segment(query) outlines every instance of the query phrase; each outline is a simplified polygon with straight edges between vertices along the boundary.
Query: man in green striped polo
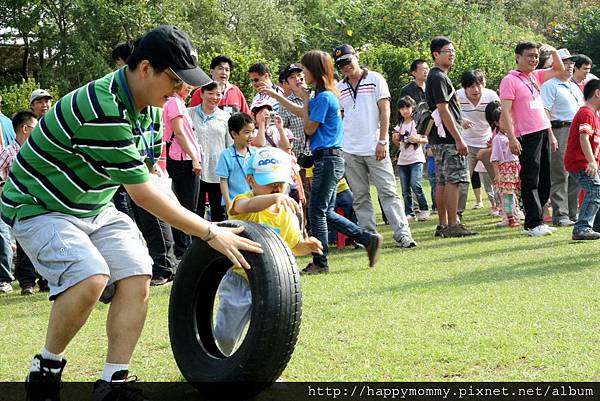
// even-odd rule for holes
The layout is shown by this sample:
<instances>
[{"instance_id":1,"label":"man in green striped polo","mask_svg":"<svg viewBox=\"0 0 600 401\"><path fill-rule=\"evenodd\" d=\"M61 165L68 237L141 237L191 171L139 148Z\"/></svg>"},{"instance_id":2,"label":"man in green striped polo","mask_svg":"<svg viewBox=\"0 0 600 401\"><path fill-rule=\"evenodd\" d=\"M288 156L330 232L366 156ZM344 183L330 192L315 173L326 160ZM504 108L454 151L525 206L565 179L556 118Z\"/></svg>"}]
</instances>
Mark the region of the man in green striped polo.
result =
<instances>
[{"instance_id":1,"label":"man in green striped polo","mask_svg":"<svg viewBox=\"0 0 600 401\"><path fill-rule=\"evenodd\" d=\"M162 135L160 107L175 93L183 82L197 86L207 83L210 79L197 66L197 57L188 36L176 27L163 25L145 34L136 44L126 66L66 95L42 118L15 160L1 197L2 219L11 226L15 235L38 271L49 282L52 305L45 346L33 359L26 385L28 400L59 400L60 378L65 365L64 352L68 344L85 323L95 304L103 294L106 301L112 298L107 319L108 352L102 378L94 385L95 400L129 400L136 396L126 385L130 360L144 324L147 308L152 263L137 227L130 218L114 209L111 199L118 186L123 184L131 197L137 204L178 229L207 241L214 248L230 258L235 265L249 267L239 250L260 252L260 245L237 236L241 230L216 227L181 206L158 189L152 176L154 160L159 157Z\"/></svg>"}]
</instances>

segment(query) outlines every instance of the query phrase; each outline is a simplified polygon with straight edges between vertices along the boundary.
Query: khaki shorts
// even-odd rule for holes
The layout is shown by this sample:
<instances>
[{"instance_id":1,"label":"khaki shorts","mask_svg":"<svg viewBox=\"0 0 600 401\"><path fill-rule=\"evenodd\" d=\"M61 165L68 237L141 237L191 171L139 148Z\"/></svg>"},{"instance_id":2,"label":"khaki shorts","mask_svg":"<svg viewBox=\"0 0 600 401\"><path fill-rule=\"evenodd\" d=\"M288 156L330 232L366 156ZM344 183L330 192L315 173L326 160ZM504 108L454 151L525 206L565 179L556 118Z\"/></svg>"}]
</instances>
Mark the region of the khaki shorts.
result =
<instances>
[{"instance_id":1,"label":"khaki shorts","mask_svg":"<svg viewBox=\"0 0 600 401\"><path fill-rule=\"evenodd\" d=\"M128 216L111 207L94 217L80 218L62 213L54 212L15 222L13 226L13 233L33 264L38 273L47 280L50 288L50 300L54 299L61 293L78 283L94 275L105 275L109 277L107 288L117 281L135 275L152 275L152 260L139 229Z\"/></svg>"},{"instance_id":2,"label":"khaki shorts","mask_svg":"<svg viewBox=\"0 0 600 401\"><path fill-rule=\"evenodd\" d=\"M458 155L455 144L434 144L432 148L435 160L436 175L437 185L468 183L470 182L468 161L466 156Z\"/></svg>"}]
</instances>

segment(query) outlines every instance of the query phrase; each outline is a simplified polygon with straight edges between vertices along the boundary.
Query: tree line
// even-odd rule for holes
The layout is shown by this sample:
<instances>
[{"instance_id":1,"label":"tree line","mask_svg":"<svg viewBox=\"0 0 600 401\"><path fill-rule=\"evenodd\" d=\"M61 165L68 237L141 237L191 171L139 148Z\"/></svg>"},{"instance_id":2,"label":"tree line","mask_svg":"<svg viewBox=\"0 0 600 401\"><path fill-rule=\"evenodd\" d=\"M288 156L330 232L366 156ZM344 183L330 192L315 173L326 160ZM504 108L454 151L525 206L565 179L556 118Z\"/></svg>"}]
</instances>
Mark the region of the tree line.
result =
<instances>
[{"instance_id":1,"label":"tree line","mask_svg":"<svg viewBox=\"0 0 600 401\"><path fill-rule=\"evenodd\" d=\"M503 75L514 66L514 44L521 39L544 41L558 47L568 47L571 53L584 53L594 59L600 52L600 11L597 0L297 0L160 0L3 0L0 6L0 94L19 103L24 80L26 88L37 86L50 89L59 96L115 68L110 56L111 48L119 42L135 38L154 26L164 23L177 25L189 33L198 49L201 66L207 68L211 58L218 54L229 54L237 64L231 78L248 96L253 93L246 71L253 62L262 61L270 65L275 76L284 65L298 60L301 54L315 48L329 51L341 43L351 43L361 54L361 63L384 74L395 98L403 85L410 81L409 65L414 58L430 59L428 44L433 35L446 35L452 38L458 51L457 62L450 75L455 82L465 69L480 68L487 73L489 87L496 88ZM23 103L5 105L5 114L27 105L27 95Z\"/></svg>"}]
</instances>

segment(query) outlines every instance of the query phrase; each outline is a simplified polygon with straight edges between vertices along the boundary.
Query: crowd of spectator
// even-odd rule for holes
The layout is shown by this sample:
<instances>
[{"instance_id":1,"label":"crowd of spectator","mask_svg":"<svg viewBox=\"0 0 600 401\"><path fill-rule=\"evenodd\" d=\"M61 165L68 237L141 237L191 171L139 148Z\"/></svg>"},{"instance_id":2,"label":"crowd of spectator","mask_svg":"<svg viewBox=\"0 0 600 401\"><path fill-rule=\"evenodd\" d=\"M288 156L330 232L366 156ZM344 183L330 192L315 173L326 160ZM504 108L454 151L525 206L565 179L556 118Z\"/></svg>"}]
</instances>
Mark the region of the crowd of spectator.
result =
<instances>
[{"instance_id":1,"label":"crowd of spectator","mask_svg":"<svg viewBox=\"0 0 600 401\"><path fill-rule=\"evenodd\" d=\"M572 240L600 240L600 178L598 174L600 81L590 73L591 58L532 42L519 42L515 49L515 69L507 72L497 92L486 87L485 72L478 69L463 71L458 91L449 77L458 53L448 37L434 37L430 44L432 68L425 59L414 60L410 67L414 80L402 88L399 99L392 99L385 77L360 64L360 55L351 45L342 44L329 53L314 49L280 71L274 84L270 66L258 61L246 71L256 92L251 102L229 78L236 65L231 57L221 54L210 62L210 77L198 69L189 38L175 27L161 26L136 42L119 44L111 54L119 69L65 96L52 108L53 97L43 88L31 92L29 110L19 111L10 119L0 113L0 177L4 187L0 233L0 293L13 292L12 281L18 279L22 295L32 295L36 285L54 300L53 316L73 316L60 327L50 321L48 343L34 359L28 380L43 382L50 375L60 375L65 364L64 348L83 323L97 299L111 303L122 319L111 324L129 327L125 350L110 354L99 387L127 377L128 361L144 321L147 298L143 276L150 276L149 285L164 285L173 279L179 261L196 235L227 256L234 265L221 282L215 335L225 355L231 353L249 317L252 299L243 267L249 267L239 250L260 251L259 245L236 236L239 231L206 223L234 219L253 221L277 231L296 255L312 254L312 260L300 274L328 274L330 246L339 243L340 233L366 252L369 266L377 264L384 238L378 232L371 192L372 184L396 246L402 250L417 247L410 226L437 214L436 237L446 238L478 235L461 221L466 213L469 182L479 195L473 208L482 208L481 184L500 227L520 228L531 237L549 236L561 226L573 226ZM107 249L104 238L124 238L117 249ZM423 189L424 170L431 185L430 200ZM399 122L390 129L393 100ZM82 266L83 254L89 259L94 276ZM145 241L129 233L135 222ZM68 309L75 302L84 312ZM58 234L70 236L68 246Z\"/></svg>"}]
</instances>

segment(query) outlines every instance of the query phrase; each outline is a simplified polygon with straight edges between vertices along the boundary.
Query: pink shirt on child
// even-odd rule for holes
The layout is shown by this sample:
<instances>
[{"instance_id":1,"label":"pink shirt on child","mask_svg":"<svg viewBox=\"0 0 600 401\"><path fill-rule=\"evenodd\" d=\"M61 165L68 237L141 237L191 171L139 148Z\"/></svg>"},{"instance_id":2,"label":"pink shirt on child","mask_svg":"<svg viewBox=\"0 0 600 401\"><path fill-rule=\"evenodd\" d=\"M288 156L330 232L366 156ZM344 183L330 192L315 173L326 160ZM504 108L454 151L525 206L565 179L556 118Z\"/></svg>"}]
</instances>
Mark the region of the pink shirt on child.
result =
<instances>
[{"instance_id":1,"label":"pink shirt on child","mask_svg":"<svg viewBox=\"0 0 600 401\"><path fill-rule=\"evenodd\" d=\"M550 121L544 109L541 97L540 88L545 79L545 70L535 70L528 74L515 70L511 70L501 81L499 90L501 100L512 100L512 114L514 133L516 137L540 131L551 127Z\"/></svg>"},{"instance_id":2,"label":"pink shirt on child","mask_svg":"<svg viewBox=\"0 0 600 401\"><path fill-rule=\"evenodd\" d=\"M177 94L168 99L163 108L163 121L164 125L163 136L163 141L166 142L172 139L168 157L174 160L191 160L191 157L185 153L178 141L172 130L171 121L176 118L180 117L183 118L183 124L184 132L190 143L196 150L196 153L200 159L200 147L194 131L192 121L187 111L183 98Z\"/></svg>"},{"instance_id":3,"label":"pink shirt on child","mask_svg":"<svg viewBox=\"0 0 600 401\"><path fill-rule=\"evenodd\" d=\"M401 142L399 148L400 148L400 152L397 163L399 165L408 165L416 163L425 163L425 156L423 150L422 144L416 144L416 146L408 142ZM418 138L420 137L417 133L414 120L408 123L404 123L400 126L397 126L394 130L403 134L408 131L410 136Z\"/></svg>"},{"instance_id":4,"label":"pink shirt on child","mask_svg":"<svg viewBox=\"0 0 600 401\"><path fill-rule=\"evenodd\" d=\"M514 155L510 150L508 137L504 133L497 132L494 136L492 140L492 151L490 159L491 162L497 162L501 164L506 162L519 161L518 156Z\"/></svg>"}]
</instances>

